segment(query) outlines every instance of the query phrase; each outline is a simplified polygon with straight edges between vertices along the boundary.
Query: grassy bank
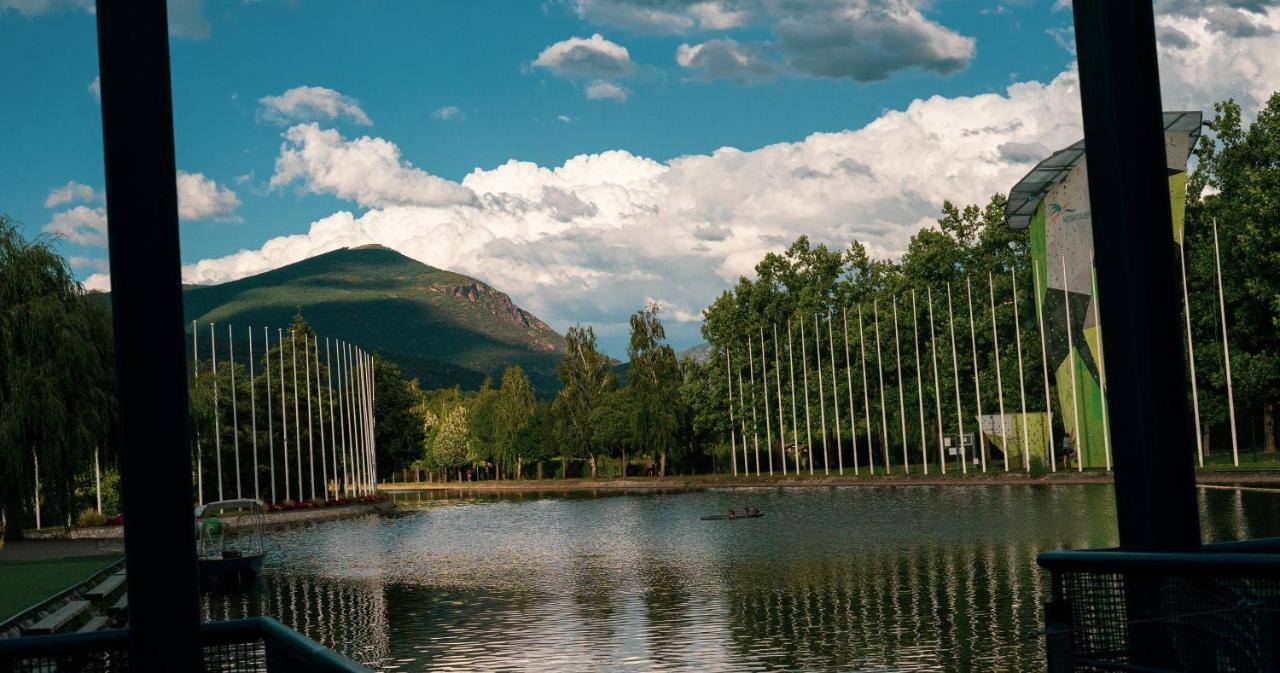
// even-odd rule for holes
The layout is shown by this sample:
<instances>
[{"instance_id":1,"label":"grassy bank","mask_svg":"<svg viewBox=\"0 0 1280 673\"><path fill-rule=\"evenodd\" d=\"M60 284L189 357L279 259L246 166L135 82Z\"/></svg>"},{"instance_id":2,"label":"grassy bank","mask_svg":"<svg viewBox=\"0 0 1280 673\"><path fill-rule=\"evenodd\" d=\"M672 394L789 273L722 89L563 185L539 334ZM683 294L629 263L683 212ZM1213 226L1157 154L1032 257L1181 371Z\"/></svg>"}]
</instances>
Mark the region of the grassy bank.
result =
<instances>
[{"instance_id":1,"label":"grassy bank","mask_svg":"<svg viewBox=\"0 0 1280 673\"><path fill-rule=\"evenodd\" d=\"M84 580L119 559L120 555L98 555L42 560L0 561L0 607L0 622L31 606Z\"/></svg>"}]
</instances>

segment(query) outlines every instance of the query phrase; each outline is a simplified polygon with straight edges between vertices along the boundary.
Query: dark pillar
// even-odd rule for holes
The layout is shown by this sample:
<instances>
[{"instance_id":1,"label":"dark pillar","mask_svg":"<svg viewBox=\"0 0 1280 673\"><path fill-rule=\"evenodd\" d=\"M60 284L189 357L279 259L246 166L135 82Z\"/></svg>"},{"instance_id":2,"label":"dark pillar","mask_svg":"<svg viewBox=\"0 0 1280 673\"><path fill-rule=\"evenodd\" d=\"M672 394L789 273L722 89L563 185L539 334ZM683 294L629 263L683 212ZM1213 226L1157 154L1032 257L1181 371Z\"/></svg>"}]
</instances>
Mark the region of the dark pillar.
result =
<instances>
[{"instance_id":1,"label":"dark pillar","mask_svg":"<svg viewBox=\"0 0 1280 673\"><path fill-rule=\"evenodd\" d=\"M97 0L97 16L113 314L130 616L131 664L136 671L195 671L200 669L198 581L193 529L185 351L180 329L183 321L166 5L164 0Z\"/></svg>"},{"instance_id":2,"label":"dark pillar","mask_svg":"<svg viewBox=\"0 0 1280 673\"><path fill-rule=\"evenodd\" d=\"M1129 550L1197 550L1200 539L1193 461L1194 443L1180 319L1180 301L1176 251L1173 241L1152 4L1149 0L1074 0L1074 10L1096 262L1101 308L1120 545Z\"/></svg>"}]
</instances>

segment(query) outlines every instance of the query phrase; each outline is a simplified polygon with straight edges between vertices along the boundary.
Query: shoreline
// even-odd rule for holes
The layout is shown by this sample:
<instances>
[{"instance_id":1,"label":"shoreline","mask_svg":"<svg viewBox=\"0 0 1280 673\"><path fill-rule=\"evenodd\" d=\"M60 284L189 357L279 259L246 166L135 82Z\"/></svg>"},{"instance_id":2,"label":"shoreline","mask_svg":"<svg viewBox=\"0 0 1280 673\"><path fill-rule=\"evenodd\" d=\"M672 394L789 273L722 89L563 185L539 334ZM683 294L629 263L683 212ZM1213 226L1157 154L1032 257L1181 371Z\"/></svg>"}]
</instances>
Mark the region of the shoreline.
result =
<instances>
[{"instance_id":1,"label":"shoreline","mask_svg":"<svg viewBox=\"0 0 1280 673\"><path fill-rule=\"evenodd\" d=\"M403 482L378 484L379 491L388 494L403 492L440 491L517 493L645 490L694 491L718 488L808 488L932 486L982 487L1016 485L1045 486L1083 484L1108 484L1113 482L1111 474L1099 472L1062 472L1032 477L1024 473L999 473L957 475L932 475L800 476L676 476L666 477L590 478L461 482ZM1227 472L1209 471L1197 474L1197 485L1224 487L1237 486L1272 487L1280 494L1280 471L1253 471Z\"/></svg>"}]
</instances>

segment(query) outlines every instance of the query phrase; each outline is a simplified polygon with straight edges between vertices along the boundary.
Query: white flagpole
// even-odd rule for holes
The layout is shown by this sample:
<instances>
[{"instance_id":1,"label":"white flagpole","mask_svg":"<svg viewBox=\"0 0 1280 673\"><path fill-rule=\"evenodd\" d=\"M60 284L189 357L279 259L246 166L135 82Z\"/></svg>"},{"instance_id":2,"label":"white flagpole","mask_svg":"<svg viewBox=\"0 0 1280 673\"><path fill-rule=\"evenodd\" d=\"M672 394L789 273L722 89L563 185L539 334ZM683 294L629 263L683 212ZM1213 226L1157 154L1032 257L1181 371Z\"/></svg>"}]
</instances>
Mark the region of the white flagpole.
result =
<instances>
[{"instance_id":1,"label":"white flagpole","mask_svg":"<svg viewBox=\"0 0 1280 673\"><path fill-rule=\"evenodd\" d=\"M834 421L836 436L835 448L837 456L838 474L843 477L842 438L840 424L838 389L835 361L833 326L832 316L829 309L828 313L829 357L833 395Z\"/></svg>"},{"instance_id":2,"label":"white flagpole","mask_svg":"<svg viewBox=\"0 0 1280 673\"><path fill-rule=\"evenodd\" d=\"M95 445L94 460L95 469L94 471L96 502L96 510L98 514L102 514L101 478L100 474L99 447Z\"/></svg>"},{"instance_id":3,"label":"white flagpole","mask_svg":"<svg viewBox=\"0 0 1280 673\"><path fill-rule=\"evenodd\" d=\"M339 439L336 432L337 424L335 420L334 387L333 379L334 375L331 353L330 339L326 336L326 362L328 398L330 429L330 447L333 463L333 470L334 498L340 498L342 493L339 488L340 482L338 448Z\"/></svg>"},{"instance_id":4,"label":"white flagpole","mask_svg":"<svg viewBox=\"0 0 1280 673\"><path fill-rule=\"evenodd\" d=\"M1198 397L1198 391L1194 349L1189 311L1189 298L1185 264L1185 245L1186 235L1185 228L1179 243L1179 253L1181 272L1185 323L1192 397L1193 405L1198 465L1203 468L1204 462L1203 442Z\"/></svg>"},{"instance_id":5,"label":"white flagpole","mask_svg":"<svg viewBox=\"0 0 1280 673\"><path fill-rule=\"evenodd\" d=\"M856 426L856 408L854 404L854 391L851 378L852 362L850 356L848 337L848 330L847 309L842 308L843 340L846 359L846 378L851 434L852 451L855 476L860 476L860 470Z\"/></svg>"},{"instance_id":6,"label":"white flagpole","mask_svg":"<svg viewBox=\"0 0 1280 673\"><path fill-rule=\"evenodd\" d=\"M364 379L361 364L361 350L353 344L352 349L352 367L355 386L353 390L355 395L354 402L355 416L358 422L359 433L358 438L360 471L359 476L362 492L368 495L368 466L366 420L364 412Z\"/></svg>"},{"instance_id":7,"label":"white flagpole","mask_svg":"<svg viewBox=\"0 0 1280 673\"><path fill-rule=\"evenodd\" d=\"M278 355L280 374L280 389L282 428L282 458L284 482L284 497L286 501L290 500L290 477L288 455L288 429L286 405L287 400L285 383L283 330L278 328L278 337L279 351Z\"/></svg>"},{"instance_id":8,"label":"white flagpole","mask_svg":"<svg viewBox=\"0 0 1280 673\"><path fill-rule=\"evenodd\" d=\"M252 451L253 465L254 499L260 501L260 486L258 450L256 427L256 400L254 363L253 352L253 329L250 325L248 329L249 365L248 370L250 378Z\"/></svg>"},{"instance_id":9,"label":"white flagpole","mask_svg":"<svg viewBox=\"0 0 1280 673\"><path fill-rule=\"evenodd\" d=\"M940 400L940 385L937 361L937 347L934 320L933 306L930 285L927 289L927 296L930 332L930 349L932 364L933 385L935 394L935 407L937 419L939 458L939 465L941 474L946 475L946 461L944 443L943 415Z\"/></svg>"},{"instance_id":10,"label":"white flagpole","mask_svg":"<svg viewBox=\"0 0 1280 673\"><path fill-rule=\"evenodd\" d=\"M957 410L958 432L959 449L958 453L962 469L962 474L967 474L967 453L965 445L963 427L963 409L961 405L959 380L958 379L958 357L955 343L954 322L954 314L951 289L949 281L947 287L948 306L953 372Z\"/></svg>"},{"instance_id":11,"label":"white flagpole","mask_svg":"<svg viewBox=\"0 0 1280 673\"><path fill-rule=\"evenodd\" d=\"M223 479L221 463L220 438L220 419L218 409L218 387L217 382L215 326L212 321L210 325L211 341L211 363L212 381L214 396L215 449L217 476L217 485L218 499L223 501Z\"/></svg>"},{"instance_id":12,"label":"white flagpole","mask_svg":"<svg viewBox=\"0 0 1280 673\"><path fill-rule=\"evenodd\" d=\"M1069 301L1068 281L1065 264L1065 255L1060 255L1063 278L1063 294L1068 340L1068 362L1071 378L1075 441L1074 442L1078 472L1083 470L1083 446L1079 410L1079 403L1075 361L1074 356L1074 342Z\"/></svg>"},{"instance_id":13,"label":"white flagpole","mask_svg":"<svg viewBox=\"0 0 1280 673\"><path fill-rule=\"evenodd\" d=\"M34 496L35 514L36 530L42 529L41 512L40 487L39 466L38 453L34 448L32 450L34 471L35 487ZM15 527L18 522L14 522Z\"/></svg>"},{"instance_id":14,"label":"white flagpole","mask_svg":"<svg viewBox=\"0 0 1280 673\"><path fill-rule=\"evenodd\" d=\"M745 396L743 391L741 366L736 370L737 378L739 409L739 414L741 429L743 464L743 474L749 477L751 472L748 451L748 446L747 429L745 423L746 419L745 406Z\"/></svg>"},{"instance_id":15,"label":"white flagpole","mask_svg":"<svg viewBox=\"0 0 1280 673\"><path fill-rule=\"evenodd\" d=\"M762 373L764 401L764 415L766 422L766 453L769 473L772 478L773 475L772 444L772 437L770 411L767 369L767 358L765 346L763 328L759 330L761 349Z\"/></svg>"},{"instance_id":16,"label":"white flagpole","mask_svg":"<svg viewBox=\"0 0 1280 673\"><path fill-rule=\"evenodd\" d=\"M323 487L323 496L325 500L329 500L329 479L330 475L326 450L324 420L324 394L321 385L318 336L313 334L313 342L315 346L315 377L317 401L317 422L320 438L320 452L322 467L321 475Z\"/></svg>"},{"instance_id":17,"label":"white flagpole","mask_svg":"<svg viewBox=\"0 0 1280 673\"><path fill-rule=\"evenodd\" d=\"M812 447L811 420L809 400L809 388L807 374L807 356L806 337L804 329L804 321L801 319L802 364L805 399L806 435L806 443L808 451L808 456L809 472L811 476L814 474L814 468Z\"/></svg>"},{"instance_id":18,"label":"white flagpole","mask_svg":"<svg viewBox=\"0 0 1280 673\"><path fill-rule=\"evenodd\" d=\"M342 493L345 498L350 494L350 469L348 461L348 438L345 397L346 385L343 364L343 357L344 349L343 342L338 341L335 345L337 365L338 391L338 402L337 409L339 433L342 452Z\"/></svg>"},{"instance_id":19,"label":"white flagpole","mask_svg":"<svg viewBox=\"0 0 1280 673\"><path fill-rule=\"evenodd\" d=\"M277 503L274 446L273 412L272 389L273 382L271 378L270 361L269 327L264 326L265 367L264 374L266 381L265 387L267 394L267 409L269 458L270 498L272 503Z\"/></svg>"},{"instance_id":20,"label":"white flagpole","mask_svg":"<svg viewBox=\"0 0 1280 673\"><path fill-rule=\"evenodd\" d=\"M1112 471L1111 448L1109 430L1109 411L1107 401L1107 388L1105 376L1105 356L1103 349L1101 331L1099 300L1099 293L1096 287L1096 278L1091 278L1091 289L1093 296L1094 317L1098 343L1098 351L1096 359L1098 364L1101 407L1101 419L1103 427L1105 463L1107 471ZM1091 270L1093 266L1093 257L1091 253Z\"/></svg>"},{"instance_id":21,"label":"white flagpole","mask_svg":"<svg viewBox=\"0 0 1280 673\"><path fill-rule=\"evenodd\" d=\"M352 345L348 343L344 345L345 355L344 367L346 371L348 416L350 439L352 486L354 495L362 495L363 487L361 479L361 468L362 462L359 455L360 444L358 431L359 420L355 412L355 388L357 384L353 377L352 352Z\"/></svg>"},{"instance_id":22,"label":"white flagpole","mask_svg":"<svg viewBox=\"0 0 1280 673\"><path fill-rule=\"evenodd\" d=\"M1223 356L1227 390L1229 418L1232 442L1233 465L1239 466L1239 456L1237 430L1235 415L1232 374L1228 341L1228 335L1219 251L1218 231L1215 217L1212 221L1213 225L1215 261L1217 276L1217 285L1222 333Z\"/></svg>"},{"instance_id":23,"label":"white flagpole","mask_svg":"<svg viewBox=\"0 0 1280 673\"><path fill-rule=\"evenodd\" d=\"M793 331L790 318L788 320L788 348L790 381L791 415L793 432L792 436L795 449L794 465L797 476L800 476L800 460L799 455L797 402L795 392L794 359L792 336Z\"/></svg>"},{"instance_id":24,"label":"white flagpole","mask_svg":"<svg viewBox=\"0 0 1280 673\"><path fill-rule=\"evenodd\" d=\"M876 357L879 386L880 408L882 420L882 446L885 470L886 476L892 473L889 455L889 441L887 427L887 413L885 399L883 369L881 353L881 340L878 319L878 301L873 298L873 315L875 328L876 348Z\"/></svg>"},{"instance_id":25,"label":"white flagpole","mask_svg":"<svg viewBox=\"0 0 1280 673\"><path fill-rule=\"evenodd\" d=\"M997 315L994 300L994 289L993 274L989 270L989 288L994 350L997 377L998 409L1000 416L1000 422L1004 456L1004 471L1009 472L1008 456L1009 444L1005 415L1004 396L1002 378L1002 366L1000 360L1000 350L997 326Z\"/></svg>"},{"instance_id":26,"label":"white flagpole","mask_svg":"<svg viewBox=\"0 0 1280 673\"><path fill-rule=\"evenodd\" d=\"M304 370L306 403L308 414L308 429L307 433L308 445L311 499L316 500L316 489L314 463L315 454L314 449L314 428L312 412L310 357L310 340L303 332L304 362Z\"/></svg>"},{"instance_id":27,"label":"white flagpole","mask_svg":"<svg viewBox=\"0 0 1280 673\"><path fill-rule=\"evenodd\" d=\"M726 346L725 350L726 362L726 373L728 389L728 404L731 440L731 448L730 452L732 468L732 475L736 477L737 473L736 450L737 450L736 431L733 408L733 390L732 367L731 361L730 348Z\"/></svg>"},{"instance_id":28,"label":"white flagpole","mask_svg":"<svg viewBox=\"0 0 1280 673\"><path fill-rule=\"evenodd\" d=\"M370 463L369 461L371 485L376 496L377 484L376 421L375 413L376 391L376 372L374 366L374 355L369 352L366 356L367 384L367 402L369 449Z\"/></svg>"},{"instance_id":29,"label":"white flagpole","mask_svg":"<svg viewBox=\"0 0 1280 673\"><path fill-rule=\"evenodd\" d=\"M1048 369L1046 338L1044 327L1038 269L1033 260L1033 286L1037 321L1042 353L1042 364L1044 388L1046 407L1046 420L1045 429L1049 442L1049 453L1051 472L1056 472L1056 452L1055 441L1053 433L1050 388ZM1045 299L1047 299L1048 288L1046 279Z\"/></svg>"},{"instance_id":30,"label":"white flagpole","mask_svg":"<svg viewBox=\"0 0 1280 673\"><path fill-rule=\"evenodd\" d=\"M824 474L829 476L827 436L825 420L825 403L823 398L824 388L821 354L820 333L820 326L818 314L814 313L815 327L815 351L817 363L818 385L818 393L820 412L820 426L823 452Z\"/></svg>"},{"instance_id":31,"label":"white flagpole","mask_svg":"<svg viewBox=\"0 0 1280 673\"><path fill-rule=\"evenodd\" d=\"M915 288L912 288L913 334L913 343L915 359L919 416L920 443L923 471L926 476L928 473L927 448L922 376L919 348L919 337L918 312Z\"/></svg>"},{"instance_id":32,"label":"white flagpole","mask_svg":"<svg viewBox=\"0 0 1280 673\"><path fill-rule=\"evenodd\" d=\"M242 499L242 479L238 443L239 432L237 395L235 383L235 365L233 335L232 325L228 324L228 336L230 379L230 383L232 398L234 465L236 473L236 499Z\"/></svg>"},{"instance_id":33,"label":"white flagpole","mask_svg":"<svg viewBox=\"0 0 1280 673\"><path fill-rule=\"evenodd\" d=\"M905 407L904 384L902 375L899 328L896 294L892 298L895 345L895 359L899 397L900 422L902 434L904 465L904 474L909 474L908 440L907 427L905 417Z\"/></svg>"},{"instance_id":34,"label":"white flagpole","mask_svg":"<svg viewBox=\"0 0 1280 673\"><path fill-rule=\"evenodd\" d=\"M754 358L752 341L748 332L746 340L748 345L749 361L749 380L751 384L751 389L752 433L755 462L755 470L757 478L761 476L759 447L758 436L758 415L757 408L756 389L754 377ZM768 418L768 414L766 414L766 421Z\"/></svg>"},{"instance_id":35,"label":"white flagpole","mask_svg":"<svg viewBox=\"0 0 1280 673\"><path fill-rule=\"evenodd\" d=\"M776 322L772 326L774 338L773 342L775 354L775 374L777 407L778 411L781 465L784 476L788 474L785 448L786 444L781 383L780 353L778 332Z\"/></svg>"},{"instance_id":36,"label":"white flagpole","mask_svg":"<svg viewBox=\"0 0 1280 673\"><path fill-rule=\"evenodd\" d=\"M864 415L867 432L868 462L870 474L875 475L875 460L874 443L872 437L870 412L869 407L869 398L868 383L866 371L866 360L865 337L862 306L858 305L858 323L862 378L864 397ZM888 465L886 465L886 474L888 474Z\"/></svg>"},{"instance_id":37,"label":"white flagpole","mask_svg":"<svg viewBox=\"0 0 1280 673\"><path fill-rule=\"evenodd\" d=\"M299 390L296 366L297 334L295 330L291 329L291 353L291 371L294 412L296 472L298 480L297 487L299 501L304 500L304 485L301 455L301 442L300 411Z\"/></svg>"},{"instance_id":38,"label":"white flagpole","mask_svg":"<svg viewBox=\"0 0 1280 673\"><path fill-rule=\"evenodd\" d=\"M976 349L976 331L972 301L971 282L970 278L966 273L966 281L967 299L971 337L972 360L976 395L977 425L977 434L980 456L980 463L982 472L986 473L986 456L987 452L983 430L981 426L982 408L982 401L978 361Z\"/></svg>"},{"instance_id":39,"label":"white flagpole","mask_svg":"<svg viewBox=\"0 0 1280 673\"><path fill-rule=\"evenodd\" d=\"M197 503L203 505L203 484L202 453L199 432L197 428L195 445L196 461L197 491ZM198 330L197 321L193 319L192 324L193 350L193 387L198 383Z\"/></svg>"},{"instance_id":40,"label":"white flagpole","mask_svg":"<svg viewBox=\"0 0 1280 673\"><path fill-rule=\"evenodd\" d=\"M1015 343L1017 354L1019 387L1021 411L1021 420L1023 439L1024 470L1030 473L1029 446L1029 431L1027 423L1027 415L1025 389L1025 380L1023 366L1023 359L1020 332L1020 321L1018 307L1018 300L1016 276L1016 269L1012 269L1011 276L1013 295L1013 303L1015 323Z\"/></svg>"}]
</instances>

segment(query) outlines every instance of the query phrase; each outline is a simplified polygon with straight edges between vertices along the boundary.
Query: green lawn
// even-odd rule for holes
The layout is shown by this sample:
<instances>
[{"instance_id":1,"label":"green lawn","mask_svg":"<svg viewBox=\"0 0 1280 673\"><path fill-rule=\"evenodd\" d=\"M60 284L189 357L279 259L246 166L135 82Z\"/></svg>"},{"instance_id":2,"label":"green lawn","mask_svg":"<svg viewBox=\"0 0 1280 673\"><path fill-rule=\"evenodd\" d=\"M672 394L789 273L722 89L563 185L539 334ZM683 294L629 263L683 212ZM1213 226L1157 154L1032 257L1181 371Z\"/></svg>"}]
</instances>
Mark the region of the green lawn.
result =
<instances>
[{"instance_id":1,"label":"green lawn","mask_svg":"<svg viewBox=\"0 0 1280 673\"><path fill-rule=\"evenodd\" d=\"M69 587L87 578L120 558L119 554L32 561L0 561L0 587L4 588L0 593L0 622L44 599Z\"/></svg>"}]
</instances>

